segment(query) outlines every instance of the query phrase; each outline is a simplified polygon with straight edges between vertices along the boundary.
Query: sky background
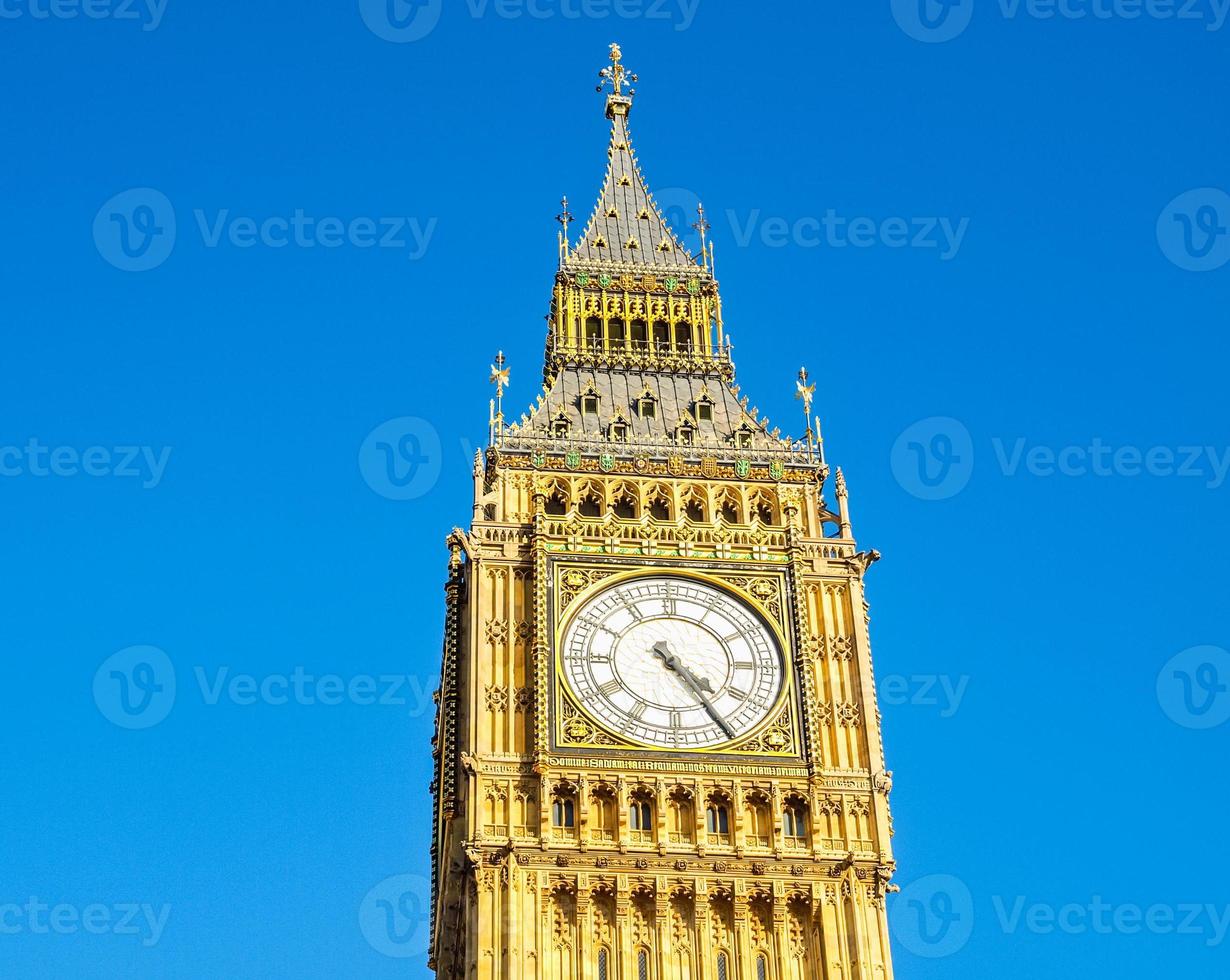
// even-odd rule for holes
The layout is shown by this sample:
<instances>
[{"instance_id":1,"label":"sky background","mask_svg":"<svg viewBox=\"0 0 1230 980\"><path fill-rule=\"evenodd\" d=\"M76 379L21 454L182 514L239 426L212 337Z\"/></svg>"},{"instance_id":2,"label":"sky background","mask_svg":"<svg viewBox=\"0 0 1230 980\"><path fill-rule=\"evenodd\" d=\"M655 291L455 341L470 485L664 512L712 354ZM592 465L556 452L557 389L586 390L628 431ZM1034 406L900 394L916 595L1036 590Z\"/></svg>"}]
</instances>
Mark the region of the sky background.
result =
<instances>
[{"instance_id":1,"label":"sky background","mask_svg":"<svg viewBox=\"0 0 1230 980\"><path fill-rule=\"evenodd\" d=\"M813 372L829 461L845 468L858 542L885 555L867 577L903 890L889 905L901 978L1226 977L1230 963L1226 756L1230 729L1227 311L1230 307L1229 27L1208 0L1180 19L1161 3L1048 6L965 0L950 8L893 3L533 3L186 3L81 6L0 0L0 324L3 328L0 440L5 684L0 685L0 976L25 978L424 977L432 693L438 681L447 532L470 519L472 453L485 442L489 362L502 348L513 370L508 404L518 412L537 395L561 195L587 218L604 170L607 127L594 83L612 40L641 77L632 125L643 168L676 219L704 198L743 390L787 432L803 428L792 386L801 363ZM412 435L394 483L374 446ZM314 224L283 247L276 222L299 212Z\"/></svg>"}]
</instances>

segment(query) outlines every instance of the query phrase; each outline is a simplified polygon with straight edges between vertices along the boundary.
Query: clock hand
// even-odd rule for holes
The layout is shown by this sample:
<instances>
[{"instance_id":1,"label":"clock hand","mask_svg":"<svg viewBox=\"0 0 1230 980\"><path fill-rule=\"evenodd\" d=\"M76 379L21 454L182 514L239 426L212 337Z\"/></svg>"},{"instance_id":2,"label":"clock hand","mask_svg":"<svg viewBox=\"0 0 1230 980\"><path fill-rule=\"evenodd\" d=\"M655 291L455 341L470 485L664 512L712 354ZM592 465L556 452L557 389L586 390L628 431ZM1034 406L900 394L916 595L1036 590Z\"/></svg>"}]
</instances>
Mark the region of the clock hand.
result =
<instances>
[{"instance_id":1,"label":"clock hand","mask_svg":"<svg viewBox=\"0 0 1230 980\"><path fill-rule=\"evenodd\" d=\"M706 694L706 690L712 692L712 686L707 678L699 678L671 652L666 641L660 641L653 646L654 656L662 661L668 670L676 675L691 691L703 705L707 713L729 738L734 739L737 735L727 722L717 711L712 702Z\"/></svg>"}]
</instances>

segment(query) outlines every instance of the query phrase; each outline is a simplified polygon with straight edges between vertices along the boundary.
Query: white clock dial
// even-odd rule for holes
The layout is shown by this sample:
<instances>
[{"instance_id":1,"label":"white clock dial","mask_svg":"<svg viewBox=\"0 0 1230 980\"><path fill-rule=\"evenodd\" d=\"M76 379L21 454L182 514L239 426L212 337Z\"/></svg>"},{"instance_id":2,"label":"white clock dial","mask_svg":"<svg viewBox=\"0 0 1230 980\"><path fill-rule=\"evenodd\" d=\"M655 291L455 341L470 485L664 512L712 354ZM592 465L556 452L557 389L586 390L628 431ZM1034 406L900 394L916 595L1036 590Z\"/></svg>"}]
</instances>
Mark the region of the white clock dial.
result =
<instances>
[{"instance_id":1,"label":"white clock dial","mask_svg":"<svg viewBox=\"0 0 1230 980\"><path fill-rule=\"evenodd\" d=\"M665 748L692 749L715 746L743 736L762 722L777 700L783 684L783 655L774 632L752 608L723 590L691 578L656 576L625 580L590 599L575 613L563 637L561 661L569 685L584 710L608 727L636 741Z\"/></svg>"}]
</instances>

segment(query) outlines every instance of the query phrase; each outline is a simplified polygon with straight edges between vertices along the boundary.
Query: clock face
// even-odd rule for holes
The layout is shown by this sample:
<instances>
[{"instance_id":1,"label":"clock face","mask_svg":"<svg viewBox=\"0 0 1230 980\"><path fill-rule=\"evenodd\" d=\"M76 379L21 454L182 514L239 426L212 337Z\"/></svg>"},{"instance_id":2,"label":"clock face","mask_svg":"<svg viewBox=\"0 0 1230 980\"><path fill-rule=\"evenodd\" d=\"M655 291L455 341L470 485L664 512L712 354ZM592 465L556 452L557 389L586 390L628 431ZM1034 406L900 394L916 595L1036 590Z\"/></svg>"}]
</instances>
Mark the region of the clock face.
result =
<instances>
[{"instance_id":1,"label":"clock face","mask_svg":"<svg viewBox=\"0 0 1230 980\"><path fill-rule=\"evenodd\" d=\"M777 700L783 684L783 656L775 634L752 608L724 591L704 583L679 577L659 576L626 580L589 599L573 617L562 641L562 668L571 690L585 710L612 730L642 743L670 749L694 749L718 746L745 735L762 722Z\"/></svg>"}]
</instances>

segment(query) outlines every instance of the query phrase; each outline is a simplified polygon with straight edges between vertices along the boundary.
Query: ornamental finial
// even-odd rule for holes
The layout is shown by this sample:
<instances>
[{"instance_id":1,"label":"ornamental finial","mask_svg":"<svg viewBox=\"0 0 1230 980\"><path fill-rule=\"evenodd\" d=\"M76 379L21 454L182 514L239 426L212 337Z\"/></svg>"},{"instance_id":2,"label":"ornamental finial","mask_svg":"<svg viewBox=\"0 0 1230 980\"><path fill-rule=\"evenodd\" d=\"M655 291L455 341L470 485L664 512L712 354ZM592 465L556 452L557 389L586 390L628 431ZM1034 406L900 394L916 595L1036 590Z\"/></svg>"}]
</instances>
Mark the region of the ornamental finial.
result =
<instances>
[{"instance_id":1,"label":"ornamental finial","mask_svg":"<svg viewBox=\"0 0 1230 980\"><path fill-rule=\"evenodd\" d=\"M561 201L562 209L561 213L556 216L556 221L563 227L559 235L559 244L561 262L566 255L568 246L569 227L575 217L569 209L568 197L564 196Z\"/></svg>"},{"instance_id":2,"label":"ornamental finial","mask_svg":"<svg viewBox=\"0 0 1230 980\"><path fill-rule=\"evenodd\" d=\"M711 223L705 218L705 210L702 203L698 203L697 209L698 219L691 227L699 233L700 240L702 260L708 268L709 260L706 239L706 234L712 227Z\"/></svg>"},{"instance_id":3,"label":"ornamental finial","mask_svg":"<svg viewBox=\"0 0 1230 980\"><path fill-rule=\"evenodd\" d=\"M809 377L805 367L800 369L796 386L796 398L803 401L805 420L807 426L806 433L809 451L809 457L814 453L815 441L815 435L811 423L811 408L816 388L815 384L808 384Z\"/></svg>"},{"instance_id":4,"label":"ornamental finial","mask_svg":"<svg viewBox=\"0 0 1230 980\"><path fill-rule=\"evenodd\" d=\"M506 368L506 360L504 354L500 350L491 369L490 382L497 386L497 396L493 408L493 424L494 434L501 435L503 431L503 423L502 400L505 387L509 384L510 368Z\"/></svg>"},{"instance_id":5,"label":"ornamental finial","mask_svg":"<svg viewBox=\"0 0 1230 980\"><path fill-rule=\"evenodd\" d=\"M608 96L608 114L614 114L614 106L620 106L625 114L631 103L631 96L635 96L635 90L629 88L626 97L623 90L626 85L638 82L638 76L634 73L629 73L622 63L622 51L618 43L610 44L610 54L611 64L599 72L600 81L597 87L597 92L602 92L609 83L612 89L612 94Z\"/></svg>"}]
</instances>

